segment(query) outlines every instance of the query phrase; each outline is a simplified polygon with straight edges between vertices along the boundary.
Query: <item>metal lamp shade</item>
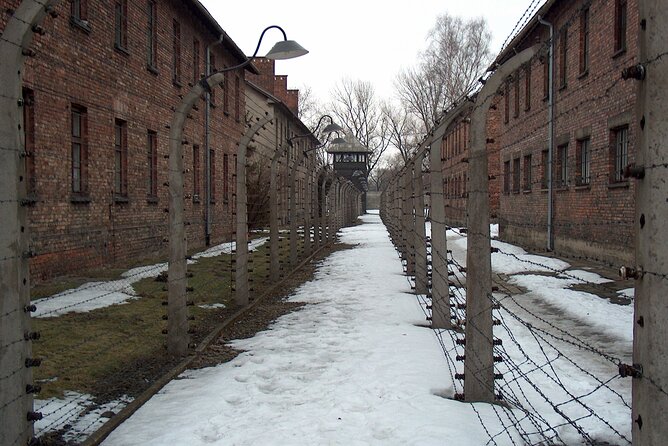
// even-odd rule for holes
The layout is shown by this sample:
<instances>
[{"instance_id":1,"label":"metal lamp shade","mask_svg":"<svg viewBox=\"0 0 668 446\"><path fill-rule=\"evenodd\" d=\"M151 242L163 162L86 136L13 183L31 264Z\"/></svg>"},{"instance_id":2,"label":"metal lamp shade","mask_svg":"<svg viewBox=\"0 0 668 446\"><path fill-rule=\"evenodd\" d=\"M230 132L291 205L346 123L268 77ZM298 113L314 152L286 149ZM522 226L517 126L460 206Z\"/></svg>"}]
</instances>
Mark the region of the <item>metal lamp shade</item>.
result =
<instances>
[{"instance_id":1,"label":"metal lamp shade","mask_svg":"<svg viewBox=\"0 0 668 446\"><path fill-rule=\"evenodd\" d=\"M323 133L330 133L339 131L343 131L343 128L337 124L333 123L329 123L323 130Z\"/></svg>"},{"instance_id":2,"label":"metal lamp shade","mask_svg":"<svg viewBox=\"0 0 668 446\"><path fill-rule=\"evenodd\" d=\"M266 55L265 57L269 59L280 60L289 59L299 57L304 55L308 53L308 50L305 49L295 41L291 40L284 40L276 43L272 48Z\"/></svg>"}]
</instances>

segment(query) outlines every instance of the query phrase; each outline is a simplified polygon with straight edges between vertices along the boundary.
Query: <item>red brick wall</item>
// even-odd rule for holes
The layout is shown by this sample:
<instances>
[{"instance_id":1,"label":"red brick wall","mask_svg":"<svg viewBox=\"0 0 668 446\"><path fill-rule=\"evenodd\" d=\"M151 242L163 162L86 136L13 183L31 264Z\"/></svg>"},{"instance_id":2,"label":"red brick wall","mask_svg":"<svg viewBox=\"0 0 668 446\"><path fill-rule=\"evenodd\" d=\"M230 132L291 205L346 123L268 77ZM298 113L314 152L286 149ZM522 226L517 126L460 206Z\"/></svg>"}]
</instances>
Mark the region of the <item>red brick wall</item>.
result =
<instances>
[{"instance_id":1,"label":"red brick wall","mask_svg":"<svg viewBox=\"0 0 668 446\"><path fill-rule=\"evenodd\" d=\"M35 40L36 57L29 60L25 73L25 85L35 91L35 154L36 202L29 211L32 245L37 254L31 265L33 278L39 280L96 266L130 262L164 253L167 246L168 168L168 132L173 109L194 83L193 38L199 39L201 74L204 70L206 46L218 38L185 1L158 1L158 57L156 74L148 70L146 60L146 3L128 2L128 24L127 53L114 48L114 24L113 3L88 0L88 32L70 23L70 2L61 2L57 8L59 17L45 19L46 35ZM210 146L216 153L215 177L217 195L212 206L212 242L231 238L231 204L222 199L223 153L234 153L244 125L232 114L223 113L222 90L217 90L217 106L211 110ZM204 158L204 100L191 113L184 130L184 155L188 250L204 247L204 197L193 198L193 143L200 146L199 152ZM86 107L88 120L88 144L89 202L75 204L71 199L71 155L70 116L72 103ZM114 160L114 119L127 121L128 155L128 202L117 202L113 196ZM147 130L157 131L157 201L147 198ZM172 22L175 18L181 24L181 86L172 83ZM214 52L218 66L229 66L240 62L223 48L216 46ZM243 111L244 106L243 81L239 91L231 91L230 105L239 94ZM18 5L19 0L2 0L2 10ZM243 71L231 75L244 77ZM203 189L204 171L200 173Z\"/></svg>"},{"instance_id":2,"label":"red brick wall","mask_svg":"<svg viewBox=\"0 0 668 446\"><path fill-rule=\"evenodd\" d=\"M560 73L560 32L567 23L567 83L560 89L559 79L555 80L555 160L558 145L568 143L568 182L559 188L555 181L554 204L554 222L555 250L559 253L596 259L614 263L631 258L633 249L634 181L615 184L610 182L611 146L611 129L619 124L628 124L630 140L628 162L634 161L636 128L632 118L635 100L635 86L633 82L620 80L621 70L637 61L638 48L637 33L637 0L628 0L627 50L617 55L613 49L615 1L593 0L590 7L590 60L588 73L580 73L579 61L580 39L580 11L584 1L557 2L545 18L556 25L555 77ZM505 123L503 101L496 111L501 124L495 139L500 145L500 163L520 157L523 165L525 155L532 156L531 189L502 193L500 197L500 229L502 238L538 249L546 247L548 193L541 184L542 166L542 151L548 148L548 112L543 93L543 62L536 57L531 64L531 96L528 110L525 99L525 70L520 70L520 101L519 114L514 116L515 92L511 81L509 92L510 117ZM591 145L591 180L589 185L576 184L577 159L576 154L577 139L589 134ZM547 39L547 28L539 26L525 39L526 45ZM558 166L555 161L554 178L558 179ZM524 183L524 170L520 175Z\"/></svg>"}]
</instances>

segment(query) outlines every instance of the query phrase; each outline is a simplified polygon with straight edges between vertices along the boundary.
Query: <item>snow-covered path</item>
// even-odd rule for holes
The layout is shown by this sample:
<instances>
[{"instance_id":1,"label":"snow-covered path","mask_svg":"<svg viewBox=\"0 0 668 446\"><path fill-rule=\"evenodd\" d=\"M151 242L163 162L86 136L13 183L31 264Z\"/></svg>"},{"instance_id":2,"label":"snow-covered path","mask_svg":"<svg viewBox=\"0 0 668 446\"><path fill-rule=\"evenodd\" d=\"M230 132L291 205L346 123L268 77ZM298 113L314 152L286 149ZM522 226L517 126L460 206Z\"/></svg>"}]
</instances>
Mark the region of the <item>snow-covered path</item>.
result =
<instances>
[{"instance_id":1,"label":"snow-covered path","mask_svg":"<svg viewBox=\"0 0 668 446\"><path fill-rule=\"evenodd\" d=\"M309 303L300 310L282 317L268 330L248 339L234 342L233 346L246 351L232 361L212 368L187 372L164 388L107 439L103 445L356 445L379 444L385 445L432 444L483 445L489 440L473 409L483 417L493 419L491 406L463 404L437 395L452 394L452 385L441 348L431 330L418 326L424 323L424 315L402 271L401 265L378 215L364 215L362 225L342 230L341 241L358 246L330 255L318 269L314 280L301 286L290 299Z\"/></svg>"}]
</instances>

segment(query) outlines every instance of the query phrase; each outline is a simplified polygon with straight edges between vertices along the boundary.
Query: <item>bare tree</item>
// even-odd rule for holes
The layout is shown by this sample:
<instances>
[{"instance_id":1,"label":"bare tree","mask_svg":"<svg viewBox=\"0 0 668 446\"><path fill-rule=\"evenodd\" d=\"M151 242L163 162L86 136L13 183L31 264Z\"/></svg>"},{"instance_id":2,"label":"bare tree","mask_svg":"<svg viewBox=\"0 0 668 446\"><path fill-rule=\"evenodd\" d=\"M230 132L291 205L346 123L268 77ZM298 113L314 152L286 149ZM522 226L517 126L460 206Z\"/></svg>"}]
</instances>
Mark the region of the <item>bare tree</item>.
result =
<instances>
[{"instance_id":1,"label":"bare tree","mask_svg":"<svg viewBox=\"0 0 668 446\"><path fill-rule=\"evenodd\" d=\"M404 167L405 161L401 154L394 152L391 154L386 154L383 161L369 176L369 181L371 190L381 191L386 187L390 180L396 176L396 173Z\"/></svg>"},{"instance_id":2,"label":"bare tree","mask_svg":"<svg viewBox=\"0 0 668 446\"><path fill-rule=\"evenodd\" d=\"M491 57L489 46L491 35L486 21L483 17L467 20L445 14L439 15L428 36L428 47L421 55L417 67L402 71L397 77L395 82L399 97L407 108L422 121L425 131L435 125L442 111L462 96L473 89L478 79L490 63Z\"/></svg>"},{"instance_id":3,"label":"bare tree","mask_svg":"<svg viewBox=\"0 0 668 446\"><path fill-rule=\"evenodd\" d=\"M321 107L312 91L311 87L304 85L299 89L298 104L299 118L307 127L314 130L320 117Z\"/></svg>"},{"instance_id":4,"label":"bare tree","mask_svg":"<svg viewBox=\"0 0 668 446\"><path fill-rule=\"evenodd\" d=\"M332 93L333 97L331 107L332 113L337 119L337 123L347 128L370 151L369 158L368 171L372 172L389 146L389 141L387 129L387 122L382 112L371 83L358 80L344 79L336 85Z\"/></svg>"},{"instance_id":5,"label":"bare tree","mask_svg":"<svg viewBox=\"0 0 668 446\"><path fill-rule=\"evenodd\" d=\"M387 124L387 133L390 144L398 150L404 165L414 154L419 144L419 139L422 134L419 123L416 117L410 113L406 108L395 105L389 102L384 102L381 107L381 111Z\"/></svg>"}]
</instances>

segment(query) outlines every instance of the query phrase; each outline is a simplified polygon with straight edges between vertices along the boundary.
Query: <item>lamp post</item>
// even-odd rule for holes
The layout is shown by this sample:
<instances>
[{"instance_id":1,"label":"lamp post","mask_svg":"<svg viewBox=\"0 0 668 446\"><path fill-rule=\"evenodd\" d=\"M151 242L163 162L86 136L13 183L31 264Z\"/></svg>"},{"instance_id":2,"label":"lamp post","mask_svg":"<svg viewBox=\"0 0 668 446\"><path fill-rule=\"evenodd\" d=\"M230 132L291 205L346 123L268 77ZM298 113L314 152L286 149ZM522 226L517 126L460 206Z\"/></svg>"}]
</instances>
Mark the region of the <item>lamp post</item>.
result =
<instances>
[{"instance_id":1,"label":"lamp post","mask_svg":"<svg viewBox=\"0 0 668 446\"><path fill-rule=\"evenodd\" d=\"M330 115L325 114L321 116L314 130L308 133L294 136L288 139L288 149L293 147L293 141L297 139L316 135L325 119L331 121L321 131L328 135L325 143L303 150L301 159L293 158L293 165L289 167L290 223L290 264L294 265L297 259L297 232L298 228L297 215L297 170L299 166L303 164L306 169L306 189L310 188L310 180L311 176L306 161L308 158L308 152L316 150L323 147L327 144L329 137L332 133L342 131L342 127L335 123L333 119ZM311 207L309 200L305 201L309 204L307 209L303 209L304 237L304 249L307 254L310 253Z\"/></svg>"},{"instance_id":2,"label":"lamp post","mask_svg":"<svg viewBox=\"0 0 668 446\"><path fill-rule=\"evenodd\" d=\"M168 353L177 356L186 356L188 346L188 327L186 305L186 242L184 220L184 184L182 151L183 129L185 121L193 106L202 94L208 93L224 80L224 73L246 67L258 53L263 38L268 29L277 28L283 33L283 41L278 41L265 57L273 59L287 59L301 56L309 52L295 42L288 39L283 29L273 24L263 30L253 55L240 64L207 75L191 88L176 108L170 124L169 147L169 247L168 288L168 333L167 337ZM210 194L210 169L207 169L207 194ZM210 166L209 152L207 148L207 165ZM227 35L223 34L219 40L221 44ZM210 222L210 209L207 213L207 222ZM206 202L210 203L210 196L206 196Z\"/></svg>"}]
</instances>

